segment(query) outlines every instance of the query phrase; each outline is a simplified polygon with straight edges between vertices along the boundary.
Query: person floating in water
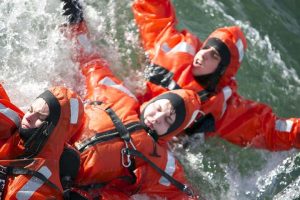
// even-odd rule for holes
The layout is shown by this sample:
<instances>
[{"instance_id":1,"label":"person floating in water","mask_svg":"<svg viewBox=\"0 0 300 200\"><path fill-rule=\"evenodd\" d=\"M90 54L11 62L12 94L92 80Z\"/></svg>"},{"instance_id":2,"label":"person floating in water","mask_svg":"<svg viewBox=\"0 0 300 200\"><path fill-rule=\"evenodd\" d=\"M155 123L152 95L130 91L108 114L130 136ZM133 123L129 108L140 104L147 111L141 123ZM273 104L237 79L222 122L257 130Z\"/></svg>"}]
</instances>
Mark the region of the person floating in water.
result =
<instances>
[{"instance_id":1,"label":"person floating in water","mask_svg":"<svg viewBox=\"0 0 300 200\"><path fill-rule=\"evenodd\" d=\"M220 137L230 142L243 147L247 146L275 151L288 150L292 148L300 148L300 122L299 118L281 118L277 116L268 105L250 100L244 98L238 94L235 76L242 62L247 46L246 39L241 29L237 26L232 26L219 28L212 32L204 42L200 41L197 37L187 30L180 31L176 29L177 20L175 13L175 9L170 0L135 0L132 7L134 16L140 35L142 43L150 62L145 71L145 76L147 79L147 86L145 94L138 98L142 102L154 97L166 91L172 91L178 89L190 89L198 93L201 98L201 109L205 114L198 118L193 127L186 129L186 133L190 135L201 132L207 137L216 136Z\"/></svg>"}]
</instances>

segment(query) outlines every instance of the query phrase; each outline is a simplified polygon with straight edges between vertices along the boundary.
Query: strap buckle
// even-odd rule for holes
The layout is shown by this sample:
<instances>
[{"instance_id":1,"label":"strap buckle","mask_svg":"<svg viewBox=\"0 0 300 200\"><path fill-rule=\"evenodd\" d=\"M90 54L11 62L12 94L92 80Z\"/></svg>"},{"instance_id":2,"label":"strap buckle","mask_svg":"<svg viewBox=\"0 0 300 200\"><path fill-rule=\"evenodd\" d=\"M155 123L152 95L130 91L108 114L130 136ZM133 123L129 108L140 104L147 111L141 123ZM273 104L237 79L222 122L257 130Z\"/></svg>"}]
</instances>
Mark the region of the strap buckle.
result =
<instances>
[{"instance_id":1,"label":"strap buckle","mask_svg":"<svg viewBox=\"0 0 300 200\"><path fill-rule=\"evenodd\" d=\"M124 148L122 148L121 151L122 157L121 155L122 165L126 168L130 167L131 163L130 155L126 153L128 152L127 151L128 147ZM127 156L127 161L126 159Z\"/></svg>"},{"instance_id":2,"label":"strap buckle","mask_svg":"<svg viewBox=\"0 0 300 200\"><path fill-rule=\"evenodd\" d=\"M184 185L183 192L185 192L188 196L193 197L195 196L193 195L195 195L193 190L189 187L186 185Z\"/></svg>"},{"instance_id":3,"label":"strap buckle","mask_svg":"<svg viewBox=\"0 0 300 200\"><path fill-rule=\"evenodd\" d=\"M129 149L129 146L127 141L125 140L124 139L125 147L126 148L122 148L121 151L122 157L121 155L122 161L122 165L127 168L132 164L130 163L132 163L130 154L127 153L127 149ZM130 146L135 150L136 150L136 148L131 139L129 141ZM127 161L125 161L126 159L127 156Z\"/></svg>"}]
</instances>

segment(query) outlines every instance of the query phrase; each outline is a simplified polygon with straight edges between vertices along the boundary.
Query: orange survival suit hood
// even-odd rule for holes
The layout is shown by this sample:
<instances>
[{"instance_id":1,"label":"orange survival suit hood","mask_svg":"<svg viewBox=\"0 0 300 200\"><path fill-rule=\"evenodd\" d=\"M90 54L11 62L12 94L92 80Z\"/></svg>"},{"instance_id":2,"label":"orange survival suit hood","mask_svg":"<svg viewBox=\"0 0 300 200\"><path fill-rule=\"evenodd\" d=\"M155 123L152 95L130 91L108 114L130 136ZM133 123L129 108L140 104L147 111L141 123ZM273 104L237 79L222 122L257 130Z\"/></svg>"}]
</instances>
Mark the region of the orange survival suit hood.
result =
<instances>
[{"instance_id":1,"label":"orange survival suit hood","mask_svg":"<svg viewBox=\"0 0 300 200\"><path fill-rule=\"evenodd\" d=\"M41 127L30 135L26 137L23 136L24 140L24 144L26 153L25 153L24 157L30 157L34 156L38 154L42 151L45 152L50 151L46 154L51 154L52 151L57 151L53 147L53 143L58 144L57 146L64 147L60 143L64 143L68 141L76 133L77 133L82 124L83 110L83 105L81 99L72 91L64 87L54 87L48 90L47 90L37 97L45 100L49 107L49 115L44 122Z\"/></svg>"},{"instance_id":2,"label":"orange survival suit hood","mask_svg":"<svg viewBox=\"0 0 300 200\"><path fill-rule=\"evenodd\" d=\"M202 48L213 47L217 50L221 58L220 64L213 74L206 75L195 77L201 85L206 86L207 90L213 91L218 88L224 87L237 72L240 66L245 52L247 47L246 39L241 29L237 26L232 26L230 27L225 27L217 29L209 35L209 37L205 41Z\"/></svg>"},{"instance_id":3,"label":"orange survival suit hood","mask_svg":"<svg viewBox=\"0 0 300 200\"><path fill-rule=\"evenodd\" d=\"M180 90L175 90L166 92L160 95L148 102L144 103L141 107L141 121L144 125L144 112L147 106L151 103L158 100L163 99L169 99L174 109L176 114L176 118L174 123L172 124L164 135L158 136L154 133L150 131L150 133L154 139L158 139L158 141L166 142L170 141L172 137L183 131L183 130L191 125L200 112L200 106L201 102L198 96L194 91L190 90L182 89L178 89Z\"/></svg>"}]
</instances>

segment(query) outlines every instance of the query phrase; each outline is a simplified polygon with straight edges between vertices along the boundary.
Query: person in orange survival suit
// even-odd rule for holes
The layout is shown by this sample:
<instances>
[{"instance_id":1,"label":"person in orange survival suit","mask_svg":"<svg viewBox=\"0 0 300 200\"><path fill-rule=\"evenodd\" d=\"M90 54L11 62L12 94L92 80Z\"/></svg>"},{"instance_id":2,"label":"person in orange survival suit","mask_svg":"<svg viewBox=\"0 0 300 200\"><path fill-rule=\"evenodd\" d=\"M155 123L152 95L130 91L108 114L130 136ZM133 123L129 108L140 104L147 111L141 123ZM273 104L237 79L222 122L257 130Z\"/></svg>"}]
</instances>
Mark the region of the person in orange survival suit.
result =
<instances>
[{"instance_id":1,"label":"person in orange survival suit","mask_svg":"<svg viewBox=\"0 0 300 200\"><path fill-rule=\"evenodd\" d=\"M156 195L165 199L197 199L187 185L183 170L180 164L166 147L166 143L175 135L191 124L199 113L200 103L198 95L190 90L180 90L164 93L146 103L142 106L140 115L140 105L136 98L113 74L106 63L92 46L90 42L87 27L82 15L82 9L78 1L63 0L64 15L68 16L69 21L63 28L65 36L74 41L73 47L75 51L74 60L79 63L81 72L85 76L87 92L85 99L85 120L81 135L72 139L74 147L80 152L81 166L71 191L69 195L70 199L129 199L131 195L139 193L143 177L136 181L135 170L149 166L149 172L153 179L147 179L159 189L153 191L141 190L143 194ZM160 182L162 178L166 179Z\"/></svg>"},{"instance_id":2,"label":"person in orange survival suit","mask_svg":"<svg viewBox=\"0 0 300 200\"><path fill-rule=\"evenodd\" d=\"M63 199L63 190L60 182L59 165L59 158L63 151L65 143L79 130L82 124L83 106L81 99L75 93L68 89L63 87L53 87L40 95L31 105L19 124L21 124L18 132L15 132L0 149L0 167L1 171L0 176L0 189L1 199Z\"/></svg>"},{"instance_id":3,"label":"person in orange survival suit","mask_svg":"<svg viewBox=\"0 0 300 200\"><path fill-rule=\"evenodd\" d=\"M174 8L170 0L135 0L132 8L136 22L138 26L144 48L151 62L146 69L145 74L148 80L146 94L138 99L143 101L162 93L163 91L176 89L180 88L191 89L197 92L201 97L202 103L201 107L204 112L206 117L199 119L192 128L185 131L189 134L196 132L206 132L205 136L218 136L228 141L241 146L251 146L272 151L286 150L300 147L299 127L300 125L299 118L293 118L285 119L277 117L270 107L264 104L245 99L238 94L236 81L234 77L238 70L242 61L247 45L245 37L240 28L236 26L226 27L216 29L203 43L194 35L187 30L179 31L175 28L177 22Z\"/></svg>"}]
</instances>

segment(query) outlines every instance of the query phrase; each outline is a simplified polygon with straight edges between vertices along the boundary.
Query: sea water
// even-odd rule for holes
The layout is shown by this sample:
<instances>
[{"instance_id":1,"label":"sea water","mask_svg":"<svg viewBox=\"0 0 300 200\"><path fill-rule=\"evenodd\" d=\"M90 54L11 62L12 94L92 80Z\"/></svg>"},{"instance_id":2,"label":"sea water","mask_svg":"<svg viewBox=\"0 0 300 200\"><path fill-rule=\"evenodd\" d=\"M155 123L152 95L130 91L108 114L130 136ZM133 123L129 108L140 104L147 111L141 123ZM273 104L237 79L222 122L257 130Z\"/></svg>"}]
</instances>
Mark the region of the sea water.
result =
<instances>
[{"instance_id":1,"label":"sea water","mask_svg":"<svg viewBox=\"0 0 300 200\"><path fill-rule=\"evenodd\" d=\"M203 40L217 27L235 25L241 26L247 38L248 48L242 65L236 77L239 85L239 93L245 97L271 105L275 113L283 117L300 117L299 103L300 99L300 58L299 54L300 48L300 2L296 0L279 1L271 0L250 0L246 1L236 0L174 0L179 23L178 29L187 28ZM65 22L65 18L61 16L62 10L62 5L59 0L0 0L0 80L6 89L12 101L25 111L32 100L45 89L51 86L62 85L69 87L83 95L84 93L83 79L79 74L78 65L71 60L70 44L64 38L60 32L60 26ZM238 147L228 143L219 138L213 138L204 142L196 138L186 150L177 144L175 148L176 155L183 163L190 181L205 199L223 199L227 200L238 199L297 199L300 195L299 185L300 181L300 157L297 150L272 153L267 151ZM82 2L84 9L84 16L90 29L92 42L98 47L102 54L108 61L113 71L134 90L143 90L142 71L146 63L144 53L141 47L130 7L132 0L86 0ZM144 199L148 197L138 197Z\"/></svg>"}]
</instances>

